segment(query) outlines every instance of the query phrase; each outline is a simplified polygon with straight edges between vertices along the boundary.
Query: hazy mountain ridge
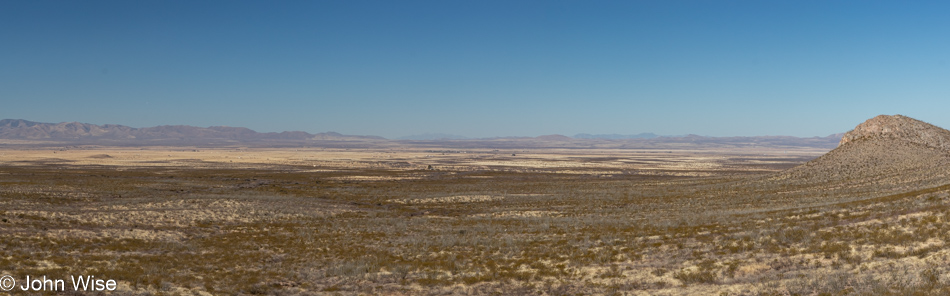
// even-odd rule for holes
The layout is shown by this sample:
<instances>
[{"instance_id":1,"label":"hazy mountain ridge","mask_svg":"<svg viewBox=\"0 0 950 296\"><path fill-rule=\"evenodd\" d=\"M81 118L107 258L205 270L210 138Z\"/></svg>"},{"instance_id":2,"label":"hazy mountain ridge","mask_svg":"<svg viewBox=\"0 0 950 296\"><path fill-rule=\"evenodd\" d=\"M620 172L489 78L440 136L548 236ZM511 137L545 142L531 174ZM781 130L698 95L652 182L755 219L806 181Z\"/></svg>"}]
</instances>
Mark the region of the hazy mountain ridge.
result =
<instances>
[{"instance_id":1,"label":"hazy mountain ridge","mask_svg":"<svg viewBox=\"0 0 950 296\"><path fill-rule=\"evenodd\" d=\"M664 137L653 133L645 133L625 135L621 134L597 134L581 133L573 136L573 138L586 139L649 139L653 138Z\"/></svg>"},{"instance_id":2,"label":"hazy mountain ridge","mask_svg":"<svg viewBox=\"0 0 950 296\"><path fill-rule=\"evenodd\" d=\"M623 136L582 134L572 137L557 134L534 137L504 137L476 139L447 134L423 134L391 140L376 136L356 136L330 132L314 134L300 131L293 131L260 133L247 128L223 126L199 127L184 125L168 125L139 128L113 124L98 125L78 122L44 123L18 119L0 119L0 139L28 140L44 142L64 142L109 145L150 145L263 143L267 145L296 145L313 141L351 143L350 147L368 147L401 143L412 145L464 148L520 149L527 148L652 148L658 149L687 146L732 148L737 147L807 147L832 149L837 146L842 134L836 134L825 137L802 138L786 136L730 137L710 137L694 135L680 136L660 136L652 137L652 133Z\"/></svg>"},{"instance_id":3,"label":"hazy mountain ridge","mask_svg":"<svg viewBox=\"0 0 950 296\"><path fill-rule=\"evenodd\" d=\"M111 124L99 125L75 122L49 123L43 123L17 119L5 119L0 121L0 138L9 139L36 140L60 140L64 141L77 140L153 141L158 140L212 140L243 141L298 141L321 140L380 140L384 138L372 136L353 136L330 132L314 134L300 131L293 131L260 133L244 127L213 126L207 128L183 125L168 125L140 128Z\"/></svg>"},{"instance_id":4,"label":"hazy mountain ridge","mask_svg":"<svg viewBox=\"0 0 950 296\"><path fill-rule=\"evenodd\" d=\"M458 140L471 139L464 136L452 134L438 133L426 133L422 134L419 134L400 137L394 140Z\"/></svg>"},{"instance_id":5,"label":"hazy mountain ridge","mask_svg":"<svg viewBox=\"0 0 950 296\"><path fill-rule=\"evenodd\" d=\"M561 135L546 135L535 137L507 137L453 140L449 139L437 140L399 140L395 142L419 146L453 148L519 149L536 148L568 148L572 149L593 148L620 149L658 149L703 148L720 148L724 149L743 148L817 148L831 150L837 146L842 134L835 134L824 137L817 137L803 138L788 136L732 137L709 137L693 135L678 137L662 137L647 139L641 138L621 139L583 138L573 138Z\"/></svg>"}]
</instances>

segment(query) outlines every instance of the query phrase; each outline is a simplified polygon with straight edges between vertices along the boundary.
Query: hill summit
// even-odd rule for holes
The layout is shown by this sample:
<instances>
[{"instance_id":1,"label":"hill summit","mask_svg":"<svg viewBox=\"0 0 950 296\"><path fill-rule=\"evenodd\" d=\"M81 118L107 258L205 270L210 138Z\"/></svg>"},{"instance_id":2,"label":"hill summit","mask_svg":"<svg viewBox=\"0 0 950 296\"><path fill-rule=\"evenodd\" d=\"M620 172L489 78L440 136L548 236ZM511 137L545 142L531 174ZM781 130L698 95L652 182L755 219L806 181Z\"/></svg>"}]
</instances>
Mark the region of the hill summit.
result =
<instances>
[{"instance_id":1,"label":"hill summit","mask_svg":"<svg viewBox=\"0 0 950 296\"><path fill-rule=\"evenodd\" d=\"M944 150L950 150L950 131L944 129L925 122L901 115L879 115L864 122L855 127L855 129L846 133L840 141L839 146L845 145L849 143L865 139L886 138L901 140L933 148Z\"/></svg>"}]
</instances>

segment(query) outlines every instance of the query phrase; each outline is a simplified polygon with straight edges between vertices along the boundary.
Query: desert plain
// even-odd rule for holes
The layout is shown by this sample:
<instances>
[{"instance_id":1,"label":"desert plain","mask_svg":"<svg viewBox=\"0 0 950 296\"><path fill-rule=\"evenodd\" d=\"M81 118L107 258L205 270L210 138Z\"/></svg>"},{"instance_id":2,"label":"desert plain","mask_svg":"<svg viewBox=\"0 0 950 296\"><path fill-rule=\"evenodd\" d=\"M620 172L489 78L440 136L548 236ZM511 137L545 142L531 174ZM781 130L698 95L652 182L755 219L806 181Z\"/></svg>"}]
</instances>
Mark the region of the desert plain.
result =
<instances>
[{"instance_id":1,"label":"desert plain","mask_svg":"<svg viewBox=\"0 0 950 296\"><path fill-rule=\"evenodd\" d=\"M949 293L950 183L942 152L927 153L873 149L889 140L855 142L829 153L828 149L795 147L596 149L537 148L503 149L395 145L365 148L283 147L177 147L41 146L6 141L0 149L0 270L18 280L27 276L61 278L82 274L118 282L114 295L769 295L927 295ZM66 291L72 294L100 294L104 292ZM36 293L11 290L8 295Z\"/></svg>"}]
</instances>

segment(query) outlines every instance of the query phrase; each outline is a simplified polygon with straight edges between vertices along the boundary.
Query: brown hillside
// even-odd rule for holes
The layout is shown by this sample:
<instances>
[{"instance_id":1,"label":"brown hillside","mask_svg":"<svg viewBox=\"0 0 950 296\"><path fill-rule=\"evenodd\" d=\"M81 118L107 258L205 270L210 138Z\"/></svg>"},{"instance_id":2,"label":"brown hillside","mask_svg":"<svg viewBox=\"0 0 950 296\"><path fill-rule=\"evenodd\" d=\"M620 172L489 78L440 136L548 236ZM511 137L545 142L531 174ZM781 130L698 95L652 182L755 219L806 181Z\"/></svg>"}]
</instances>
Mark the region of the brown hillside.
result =
<instances>
[{"instance_id":1,"label":"brown hillside","mask_svg":"<svg viewBox=\"0 0 950 296\"><path fill-rule=\"evenodd\" d=\"M897 115L892 116L882 115L868 120L844 135L839 147L820 157L802 165L755 182L765 187L780 187L786 195L816 197L820 200L824 196L847 197L844 199L863 199L929 188L950 183L950 131L905 116Z\"/></svg>"}]
</instances>

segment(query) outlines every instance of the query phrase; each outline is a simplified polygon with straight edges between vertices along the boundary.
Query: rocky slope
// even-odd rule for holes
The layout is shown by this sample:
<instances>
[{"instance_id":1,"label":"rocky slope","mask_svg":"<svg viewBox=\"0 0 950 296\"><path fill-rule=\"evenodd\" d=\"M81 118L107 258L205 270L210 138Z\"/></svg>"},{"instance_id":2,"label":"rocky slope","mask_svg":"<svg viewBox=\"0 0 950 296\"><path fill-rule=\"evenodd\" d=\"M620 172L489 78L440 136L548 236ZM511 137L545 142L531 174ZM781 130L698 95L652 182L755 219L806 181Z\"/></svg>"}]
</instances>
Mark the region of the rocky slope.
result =
<instances>
[{"instance_id":1,"label":"rocky slope","mask_svg":"<svg viewBox=\"0 0 950 296\"><path fill-rule=\"evenodd\" d=\"M796 196L804 199L821 198L825 196L848 197L854 200L907 192L950 184L950 131L909 117L898 115L881 115L866 121L844 135L838 147L826 154L807 163L753 182L754 186L763 188L757 192L765 192L769 190L782 192L786 196Z\"/></svg>"},{"instance_id":2,"label":"rocky slope","mask_svg":"<svg viewBox=\"0 0 950 296\"><path fill-rule=\"evenodd\" d=\"M864 139L890 138L944 150L950 150L950 131L935 126L912 118L900 115L880 115L866 121L844 135L841 140L839 146Z\"/></svg>"}]
</instances>

